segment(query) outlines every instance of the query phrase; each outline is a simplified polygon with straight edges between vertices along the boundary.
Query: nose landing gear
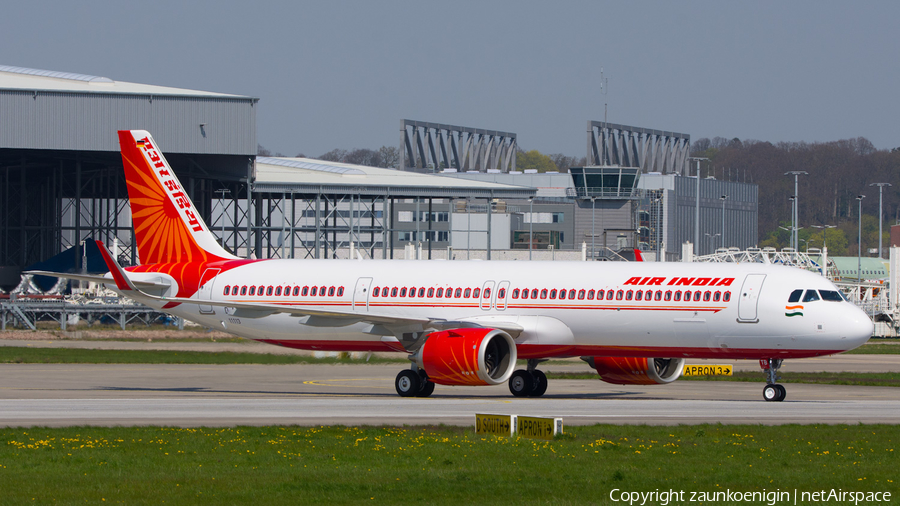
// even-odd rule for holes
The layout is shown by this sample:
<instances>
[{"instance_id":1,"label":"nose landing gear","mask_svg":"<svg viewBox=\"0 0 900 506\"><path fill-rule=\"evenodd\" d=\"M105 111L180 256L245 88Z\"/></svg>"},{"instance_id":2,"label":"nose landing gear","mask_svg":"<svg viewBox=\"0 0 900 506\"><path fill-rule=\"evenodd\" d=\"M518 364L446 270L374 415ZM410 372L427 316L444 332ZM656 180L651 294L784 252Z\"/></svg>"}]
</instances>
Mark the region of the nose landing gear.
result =
<instances>
[{"instance_id":1,"label":"nose landing gear","mask_svg":"<svg viewBox=\"0 0 900 506\"><path fill-rule=\"evenodd\" d=\"M784 386L775 382L780 378L777 374L778 370L781 366L783 361L782 359L760 359L760 365L767 376L767 384L763 390L763 396L766 401L773 402L779 402L784 400L786 396L786 390Z\"/></svg>"}]
</instances>

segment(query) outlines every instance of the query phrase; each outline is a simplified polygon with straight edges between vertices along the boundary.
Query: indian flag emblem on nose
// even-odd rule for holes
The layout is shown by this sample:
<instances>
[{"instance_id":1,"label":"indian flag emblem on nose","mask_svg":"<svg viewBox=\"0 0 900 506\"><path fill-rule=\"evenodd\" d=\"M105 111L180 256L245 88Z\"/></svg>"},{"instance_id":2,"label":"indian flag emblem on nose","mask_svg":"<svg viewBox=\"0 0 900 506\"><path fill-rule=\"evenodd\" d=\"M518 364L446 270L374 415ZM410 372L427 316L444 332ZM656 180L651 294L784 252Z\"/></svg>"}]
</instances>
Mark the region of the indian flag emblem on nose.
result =
<instances>
[{"instance_id":1,"label":"indian flag emblem on nose","mask_svg":"<svg viewBox=\"0 0 900 506\"><path fill-rule=\"evenodd\" d=\"M786 313L785 311L785 316L789 317L800 316L804 316L802 311L804 307L801 305L789 305L785 307Z\"/></svg>"}]
</instances>

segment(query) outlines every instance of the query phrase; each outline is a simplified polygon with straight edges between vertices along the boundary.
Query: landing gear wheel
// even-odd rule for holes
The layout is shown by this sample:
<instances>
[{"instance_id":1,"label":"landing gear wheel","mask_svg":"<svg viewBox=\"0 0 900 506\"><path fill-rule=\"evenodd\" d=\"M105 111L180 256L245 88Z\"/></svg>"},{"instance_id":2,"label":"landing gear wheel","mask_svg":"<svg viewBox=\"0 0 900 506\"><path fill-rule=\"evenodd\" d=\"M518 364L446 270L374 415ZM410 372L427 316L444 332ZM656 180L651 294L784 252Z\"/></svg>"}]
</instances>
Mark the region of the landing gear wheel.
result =
<instances>
[{"instance_id":1,"label":"landing gear wheel","mask_svg":"<svg viewBox=\"0 0 900 506\"><path fill-rule=\"evenodd\" d=\"M408 369L400 371L395 380L395 387L398 394L402 397L411 397L415 396L419 393L421 385L420 386L421 381L418 373Z\"/></svg>"},{"instance_id":2,"label":"landing gear wheel","mask_svg":"<svg viewBox=\"0 0 900 506\"><path fill-rule=\"evenodd\" d=\"M548 385L548 381L546 375L540 370L534 370L532 374L534 379L533 388L529 396L534 397L539 397L543 395L546 391Z\"/></svg>"},{"instance_id":3,"label":"landing gear wheel","mask_svg":"<svg viewBox=\"0 0 900 506\"><path fill-rule=\"evenodd\" d=\"M435 383L429 380L427 374L424 370L419 370L419 377L420 385L419 392L415 395L418 397L429 397L434 391L435 387Z\"/></svg>"},{"instance_id":4,"label":"landing gear wheel","mask_svg":"<svg viewBox=\"0 0 900 506\"><path fill-rule=\"evenodd\" d=\"M779 402L784 400L786 396L786 390L784 386L780 384L775 384L774 386L779 390L779 394L777 400Z\"/></svg>"},{"instance_id":5,"label":"landing gear wheel","mask_svg":"<svg viewBox=\"0 0 900 506\"><path fill-rule=\"evenodd\" d=\"M763 390L763 396L766 401L773 402L778 402L783 401L786 396L786 390L782 385L778 384L767 384Z\"/></svg>"},{"instance_id":6,"label":"landing gear wheel","mask_svg":"<svg viewBox=\"0 0 900 506\"><path fill-rule=\"evenodd\" d=\"M517 397L522 397L529 396L534 389L534 376L526 370L517 370L512 375L508 383L510 392Z\"/></svg>"}]
</instances>

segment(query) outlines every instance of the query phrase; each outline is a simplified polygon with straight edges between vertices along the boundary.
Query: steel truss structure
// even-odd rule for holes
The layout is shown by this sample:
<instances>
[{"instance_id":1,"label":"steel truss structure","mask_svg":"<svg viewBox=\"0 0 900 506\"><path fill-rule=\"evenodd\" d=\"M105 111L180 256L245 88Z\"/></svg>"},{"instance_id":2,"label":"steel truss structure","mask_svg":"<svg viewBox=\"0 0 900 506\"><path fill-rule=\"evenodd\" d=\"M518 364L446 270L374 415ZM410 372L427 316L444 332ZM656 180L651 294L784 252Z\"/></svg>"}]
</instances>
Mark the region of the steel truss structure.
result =
<instances>
[{"instance_id":1,"label":"steel truss structure","mask_svg":"<svg viewBox=\"0 0 900 506\"><path fill-rule=\"evenodd\" d=\"M644 172L676 173L682 175L688 175L688 158L690 154L690 135L686 134L601 122L592 120L587 122L587 158L590 164L598 166L606 166L615 165L629 167L639 167Z\"/></svg>"},{"instance_id":2,"label":"steel truss structure","mask_svg":"<svg viewBox=\"0 0 900 506\"><path fill-rule=\"evenodd\" d=\"M400 170L413 170L429 172L440 172L444 167L460 170L476 170L482 172L489 170L498 170L508 172L515 169L516 163L517 141L514 133L408 120L400 121Z\"/></svg>"},{"instance_id":3,"label":"steel truss structure","mask_svg":"<svg viewBox=\"0 0 900 506\"><path fill-rule=\"evenodd\" d=\"M48 301L37 301L18 300L0 302L0 331L6 330L8 326L12 326L36 330L36 323L43 321L53 321L60 325L61 330L67 330L67 324L70 317L76 316L90 323L104 321L115 321L123 331L128 323L139 322L147 326L161 318L167 318L166 314L143 305L131 303L107 304L73 304L62 300Z\"/></svg>"}]
</instances>

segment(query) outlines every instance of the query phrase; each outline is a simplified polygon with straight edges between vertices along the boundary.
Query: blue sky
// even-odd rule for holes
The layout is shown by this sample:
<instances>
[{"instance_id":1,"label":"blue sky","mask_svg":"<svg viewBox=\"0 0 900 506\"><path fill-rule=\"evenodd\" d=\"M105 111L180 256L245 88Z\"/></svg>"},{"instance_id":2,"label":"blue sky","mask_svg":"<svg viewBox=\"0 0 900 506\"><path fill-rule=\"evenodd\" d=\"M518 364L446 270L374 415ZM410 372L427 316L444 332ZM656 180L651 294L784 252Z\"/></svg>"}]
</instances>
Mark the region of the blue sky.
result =
<instances>
[{"instance_id":1,"label":"blue sky","mask_svg":"<svg viewBox=\"0 0 900 506\"><path fill-rule=\"evenodd\" d=\"M421 2L405 1L253 2L85 2L14 2L6 5L0 23L0 64L100 75L116 80L238 94L259 97L258 140L267 148L289 155L318 155L335 148L376 147L399 144L399 120L403 118L517 132L520 148L584 156L586 120L602 120L604 101L608 102L610 122L690 134L692 138L719 136L773 141L826 141L863 136L880 149L898 147L900 48L900 2L715 2L487 1ZM607 95L599 94L600 68L609 81Z\"/></svg>"}]
</instances>

